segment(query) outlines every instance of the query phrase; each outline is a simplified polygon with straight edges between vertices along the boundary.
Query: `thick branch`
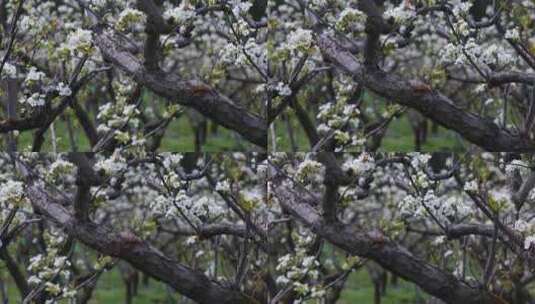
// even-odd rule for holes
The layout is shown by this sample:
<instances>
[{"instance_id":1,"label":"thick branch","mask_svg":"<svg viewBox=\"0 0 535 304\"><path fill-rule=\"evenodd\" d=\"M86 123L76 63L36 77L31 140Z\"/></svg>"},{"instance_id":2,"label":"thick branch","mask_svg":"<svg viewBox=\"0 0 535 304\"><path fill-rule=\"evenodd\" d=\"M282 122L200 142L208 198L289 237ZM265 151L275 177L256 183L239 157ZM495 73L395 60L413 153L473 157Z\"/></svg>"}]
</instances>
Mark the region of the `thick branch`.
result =
<instances>
[{"instance_id":1,"label":"thick branch","mask_svg":"<svg viewBox=\"0 0 535 304\"><path fill-rule=\"evenodd\" d=\"M0 120L0 133L4 133L9 132L14 130L23 131L34 129L43 126L46 122L46 116L41 114L39 115L34 115L27 118L19 119L10 119Z\"/></svg>"},{"instance_id":2,"label":"thick branch","mask_svg":"<svg viewBox=\"0 0 535 304\"><path fill-rule=\"evenodd\" d=\"M145 86L157 94L185 106L192 108L221 125L237 132L247 140L261 147L267 147L267 125L265 120L258 116L249 112L244 108L201 81L197 80L184 80L174 74L166 74L162 71L148 71L135 56L125 50L121 49L120 45L107 33L100 27L95 27L95 42L104 57L130 75L139 83Z\"/></svg>"},{"instance_id":3,"label":"thick branch","mask_svg":"<svg viewBox=\"0 0 535 304\"><path fill-rule=\"evenodd\" d=\"M75 218L81 221L85 221L89 220L89 212L92 196L90 190L92 185L93 186L99 185L102 181L100 177L93 171L93 165L90 161L87 154L83 153L69 153L69 159L77 166L77 180L76 178L77 189L74 201L74 212Z\"/></svg>"},{"instance_id":4,"label":"thick branch","mask_svg":"<svg viewBox=\"0 0 535 304\"><path fill-rule=\"evenodd\" d=\"M58 224L70 235L86 245L104 254L120 258L128 262L141 271L170 285L180 293L199 303L256 303L256 301L236 290L226 288L211 280L202 273L173 261L145 242L130 232L115 233L108 227L104 225L98 225L89 221L83 222L76 220L66 209L56 202L42 189L36 185L30 183L26 193L35 209Z\"/></svg>"},{"instance_id":5,"label":"thick branch","mask_svg":"<svg viewBox=\"0 0 535 304\"><path fill-rule=\"evenodd\" d=\"M379 231L365 231L359 227L341 224L327 224L319 214L305 201L304 197L287 186L277 185L274 190L275 195L284 209L297 218L319 235L338 247L349 253L374 260L386 269L403 278L413 282L430 294L449 303L472 303L476 304L485 303L503 303L500 299L486 291L470 287L449 273L442 270L411 254L408 250L389 240Z\"/></svg>"},{"instance_id":6,"label":"thick branch","mask_svg":"<svg viewBox=\"0 0 535 304\"><path fill-rule=\"evenodd\" d=\"M362 64L349 52L341 48L337 42L326 34L322 34L317 37L317 43L325 56L343 71L351 75L358 82L377 94L390 99L402 105L415 109L427 117L447 128L454 130L469 141L489 151L509 151L522 152L535 151L535 143L514 135L502 129L490 120L468 112L456 106L452 100L438 92L426 86L420 86L410 81L406 81L395 75L388 74L382 71L375 66L366 66Z\"/></svg>"}]
</instances>

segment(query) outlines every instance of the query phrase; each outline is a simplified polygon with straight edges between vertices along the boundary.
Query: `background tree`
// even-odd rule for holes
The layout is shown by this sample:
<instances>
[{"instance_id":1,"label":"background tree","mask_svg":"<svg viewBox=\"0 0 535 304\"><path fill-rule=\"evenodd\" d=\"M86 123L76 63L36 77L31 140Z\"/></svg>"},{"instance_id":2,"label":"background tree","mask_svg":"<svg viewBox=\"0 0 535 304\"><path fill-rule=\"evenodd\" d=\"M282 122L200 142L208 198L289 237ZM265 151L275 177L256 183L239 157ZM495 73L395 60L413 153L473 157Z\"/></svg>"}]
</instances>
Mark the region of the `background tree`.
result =
<instances>
[{"instance_id":1,"label":"background tree","mask_svg":"<svg viewBox=\"0 0 535 304\"><path fill-rule=\"evenodd\" d=\"M353 272L367 272L375 287L374 303L380 303L384 296L396 289L396 277L412 283L425 293L422 303L530 303L533 280L533 189L535 185L532 155L500 154L460 155L455 154L281 153L271 155L234 153L200 155L162 154L137 155L126 152L110 154L3 154L1 176L1 260L25 303L42 303L73 299L86 303L98 292L98 281L106 271L118 271L123 274L126 299L135 299L136 282L145 274L170 286L169 296L176 298L175 292L198 303L338 303Z\"/></svg>"},{"instance_id":2,"label":"background tree","mask_svg":"<svg viewBox=\"0 0 535 304\"><path fill-rule=\"evenodd\" d=\"M294 125L282 122L297 120L300 126L294 131L307 136L310 146L330 150L332 145L339 150L378 150L391 125L408 111L417 111L423 118L408 117L415 130L416 148L420 148L427 127L417 122L423 119L430 119L435 127L439 125L460 135L465 141L459 144L464 151L472 143L487 151L533 151L533 124L532 89L534 77L533 27L534 4L529 1L313 1L289 0L285 1L273 1L270 10L271 27L274 47L269 55L274 77L272 104L268 121L275 130L269 134L283 143L290 142L285 149L306 149L305 145L289 140L284 133Z\"/></svg>"},{"instance_id":3,"label":"background tree","mask_svg":"<svg viewBox=\"0 0 535 304\"><path fill-rule=\"evenodd\" d=\"M18 137L24 144L31 143L31 151L40 151L46 137L50 136L52 150L56 152L60 134L71 141L61 146L76 151L113 151L113 146L131 144L145 146L155 152L164 140L167 150L179 145L166 139L166 131L176 132L180 126L173 122L187 112L195 139L195 150L200 150L207 138L229 137L234 144L226 144L227 149L263 150L267 144L265 109L262 85L266 80L266 48L267 38L265 2L217 1L25 1L1 1L2 46L0 72L1 71L3 115L0 125L0 132L5 133L5 145L14 149ZM221 133L219 129L211 127L208 135L207 123L234 131Z\"/></svg>"}]
</instances>

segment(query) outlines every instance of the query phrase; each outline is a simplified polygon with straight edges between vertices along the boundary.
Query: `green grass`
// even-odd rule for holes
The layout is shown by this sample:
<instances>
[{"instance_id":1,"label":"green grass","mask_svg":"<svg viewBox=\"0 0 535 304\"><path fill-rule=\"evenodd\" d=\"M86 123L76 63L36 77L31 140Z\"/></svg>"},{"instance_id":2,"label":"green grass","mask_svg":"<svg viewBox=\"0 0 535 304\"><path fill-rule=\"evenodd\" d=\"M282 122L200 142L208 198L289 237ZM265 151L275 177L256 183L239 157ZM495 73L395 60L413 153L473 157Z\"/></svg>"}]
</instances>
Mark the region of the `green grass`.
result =
<instances>
[{"instance_id":1,"label":"green grass","mask_svg":"<svg viewBox=\"0 0 535 304\"><path fill-rule=\"evenodd\" d=\"M90 302L91 304L118 303L125 303L126 296L123 282L122 281L117 270L114 270L103 274L99 281L92 300ZM177 303L180 296L175 293L169 292L165 284L150 279L148 286L145 286L140 282L138 289L138 293L133 302L135 304Z\"/></svg>"},{"instance_id":2,"label":"green grass","mask_svg":"<svg viewBox=\"0 0 535 304\"><path fill-rule=\"evenodd\" d=\"M277 151L292 151L292 147L287 124L279 119L275 121L276 143L276 147ZM310 144L306 135L304 131L296 118L292 115L289 120L289 123L293 132L297 148L297 151L305 151L310 150ZM273 146L272 143L271 130L268 130L269 135L268 146L269 151L271 151Z\"/></svg>"},{"instance_id":3,"label":"green grass","mask_svg":"<svg viewBox=\"0 0 535 304\"><path fill-rule=\"evenodd\" d=\"M170 124L161 143L159 151L191 152L195 151L195 136L186 115L182 115ZM239 151L252 150L252 146L235 133L219 126L216 135L209 130L206 142L202 147L202 151L206 152L227 151ZM67 124L63 120L59 119L54 122L54 128L56 135L57 152L72 150L69 138ZM77 120L73 119L73 131L78 151L89 151L90 147L89 142ZM30 151L33 141L34 131L26 131L19 134L18 141L18 151ZM53 150L50 131L47 131L44 136L45 140L41 152L49 152Z\"/></svg>"},{"instance_id":4,"label":"green grass","mask_svg":"<svg viewBox=\"0 0 535 304\"><path fill-rule=\"evenodd\" d=\"M71 147L69 138L67 125L65 121L58 119L54 123L54 128L57 140L56 139L57 151L71 151ZM73 136L75 139L78 151L88 151L90 147L89 141L83 132L83 130L76 120L71 120L73 128ZM18 151L30 151L32 146L35 130L22 132L18 138ZM41 151L46 152L53 151L53 148L51 139L50 130L48 130L44 136L45 140Z\"/></svg>"},{"instance_id":5,"label":"green grass","mask_svg":"<svg viewBox=\"0 0 535 304\"><path fill-rule=\"evenodd\" d=\"M190 152L194 151L195 135L186 116L183 115L171 123L162 141L160 151L171 151ZM202 150L206 152L231 151L239 151L250 150L253 148L245 140L241 139L239 135L222 127L218 127L217 134L213 134L209 129L207 133L208 137Z\"/></svg>"},{"instance_id":6,"label":"green grass","mask_svg":"<svg viewBox=\"0 0 535 304\"><path fill-rule=\"evenodd\" d=\"M406 115L392 121L382 142L381 151L410 152L415 151L414 138L410 124ZM457 151L455 152L464 151L457 135L452 131L439 127L437 133L433 134L431 131L431 123L429 120L428 125L428 137L426 143L422 147L422 151Z\"/></svg>"},{"instance_id":7,"label":"green grass","mask_svg":"<svg viewBox=\"0 0 535 304\"><path fill-rule=\"evenodd\" d=\"M92 304L103 304L112 303L116 304L125 303L126 295L124 285L117 268L103 274L99 280L97 286L89 303ZM138 289L138 293L133 302L135 304L166 304L177 303L180 298L179 294L168 291L166 285L160 282L151 279L146 287L140 282ZM4 265L0 262L0 277L7 283L7 287L10 303L21 303L20 296L15 285L7 273L2 273ZM59 303L66 304L69 302L65 300Z\"/></svg>"},{"instance_id":8,"label":"green grass","mask_svg":"<svg viewBox=\"0 0 535 304\"><path fill-rule=\"evenodd\" d=\"M195 135L188 118L184 113L170 124L162 141L159 151L191 152L195 150ZM415 150L413 133L406 115L392 121L388 127L387 133L383 139L380 151L407 152ZM202 151L207 152L234 151L252 151L254 147L235 132L219 127L216 134L208 130L206 143L202 146ZM462 140L455 132L439 127L436 134L431 133L431 122L429 121L428 141L422 147L422 151L463 151ZM57 119L54 124L57 139L57 151L72 151L66 123L63 119ZM275 123L278 151L291 151L292 149L289 133L286 123L279 118ZM297 151L309 151L310 147L307 137L294 115L289 112L290 118L290 123L293 130ZM91 147L77 119L71 119L73 126L74 136L78 151L88 151ZM34 130L22 132L18 139L18 151L28 151L32 147ZM45 134L45 141L41 151L46 152L52 151L50 131ZM272 146L271 136L269 136L269 143L270 151ZM209 121L209 130L212 125Z\"/></svg>"},{"instance_id":9,"label":"green grass","mask_svg":"<svg viewBox=\"0 0 535 304\"><path fill-rule=\"evenodd\" d=\"M404 115L391 122L386 133L379 151L390 152L411 152L415 150L414 139L413 133L407 117L408 116ZM452 131L439 127L437 134L432 134L431 129L431 122L429 121L429 126L427 142L422 147L422 151L463 151L462 142L456 134ZM277 139L277 151L292 151L291 141L289 135L287 124L279 119L275 124L275 128ZM297 151L306 151L310 150L309 142L305 133L296 118L292 115L290 119L290 123L292 127L297 148ZM271 136L269 142L270 150L272 146Z\"/></svg>"},{"instance_id":10,"label":"green grass","mask_svg":"<svg viewBox=\"0 0 535 304\"><path fill-rule=\"evenodd\" d=\"M351 274L349 278L338 302L340 304L353 304L358 303L366 304L374 302L374 288L371 280L366 270L363 269ZM382 297L381 302L383 304L391 304L418 303L418 299L420 299L424 296L422 292L413 284L400 279L399 278L397 287L390 284L387 287L386 294Z\"/></svg>"},{"instance_id":11,"label":"green grass","mask_svg":"<svg viewBox=\"0 0 535 304\"><path fill-rule=\"evenodd\" d=\"M178 116L175 120L170 123L162 140L159 151L186 152L195 152L195 135L186 111ZM210 131L213 124L209 120L206 142L201 148L203 152L229 151L244 151L253 150L253 144L249 143L236 133L223 127L219 126L216 133ZM62 116L54 121L54 128L56 136L57 151L72 151L71 143L66 122ZM73 131L73 136L78 151L90 151L90 144L81 126L72 111L68 110L63 115L70 115ZM160 102L160 98L145 89L142 93L142 104L145 106L156 107L155 112L162 113L165 109L165 102ZM30 151L33 144L35 130L20 132L18 139L18 151ZM45 140L41 150L43 152L48 152L53 151L50 129L44 135ZM92 117L95 115L88 110L88 116ZM157 102L154 101L156 97Z\"/></svg>"},{"instance_id":12,"label":"green grass","mask_svg":"<svg viewBox=\"0 0 535 304\"><path fill-rule=\"evenodd\" d=\"M361 304L373 303L374 288L366 270L361 270L351 274L344 290L338 303L341 304L352 304L357 303ZM97 304L114 303L119 304L125 302L125 292L124 285L120 277L118 270L114 270L104 273L99 280L92 299L89 304ZM138 295L134 299L133 304L165 304L177 303L181 296L169 291L165 284L150 279L147 287L140 282L138 291ZM393 304L416 303L423 297L425 297L421 291L417 291L417 287L413 284L400 279L397 286L388 285L386 294L382 299L382 304ZM8 286L8 292L10 299L10 303L18 303L20 298L18 293L12 281L8 278L7 282ZM4 280L8 274L0 274ZM68 302L62 300L62 304Z\"/></svg>"}]
</instances>

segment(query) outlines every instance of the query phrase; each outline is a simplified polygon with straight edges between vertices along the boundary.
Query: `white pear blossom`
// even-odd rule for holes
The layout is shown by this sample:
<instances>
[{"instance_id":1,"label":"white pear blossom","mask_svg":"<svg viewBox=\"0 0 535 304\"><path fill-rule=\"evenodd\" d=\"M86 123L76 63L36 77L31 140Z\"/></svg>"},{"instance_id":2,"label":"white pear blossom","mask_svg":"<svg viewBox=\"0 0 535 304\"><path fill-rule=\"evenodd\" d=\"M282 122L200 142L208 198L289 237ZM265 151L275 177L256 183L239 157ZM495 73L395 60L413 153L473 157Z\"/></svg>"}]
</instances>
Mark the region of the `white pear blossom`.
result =
<instances>
[{"instance_id":1,"label":"white pear blossom","mask_svg":"<svg viewBox=\"0 0 535 304\"><path fill-rule=\"evenodd\" d=\"M415 16L415 10L412 8L406 5L405 1L402 1L398 6L390 8L385 11L383 15L386 19L393 18L396 23L399 24L404 24L408 21Z\"/></svg>"},{"instance_id":2,"label":"white pear blossom","mask_svg":"<svg viewBox=\"0 0 535 304\"><path fill-rule=\"evenodd\" d=\"M90 3L93 8L101 8L106 4L108 0L90 0Z\"/></svg>"},{"instance_id":3,"label":"white pear blossom","mask_svg":"<svg viewBox=\"0 0 535 304\"><path fill-rule=\"evenodd\" d=\"M183 155L178 153L167 153L163 154L163 160L162 162L165 168L169 170L172 170L180 166L180 163L183 158Z\"/></svg>"},{"instance_id":4,"label":"white pear blossom","mask_svg":"<svg viewBox=\"0 0 535 304\"><path fill-rule=\"evenodd\" d=\"M346 31L350 29L353 29L357 31L363 31L365 27L366 17L368 16L359 10L351 7L347 7L341 11L338 17L336 24L336 28L343 31Z\"/></svg>"},{"instance_id":5,"label":"white pear blossom","mask_svg":"<svg viewBox=\"0 0 535 304\"><path fill-rule=\"evenodd\" d=\"M232 11L235 16L239 16L247 13L249 10L253 5L250 1L242 2L244 1L238 0L232 0L228 2L231 7Z\"/></svg>"},{"instance_id":6,"label":"white pear blossom","mask_svg":"<svg viewBox=\"0 0 535 304\"><path fill-rule=\"evenodd\" d=\"M1 185L0 190L0 203L12 203L16 204L21 201L24 196L24 187L23 183L18 181L9 180Z\"/></svg>"},{"instance_id":7,"label":"white pear blossom","mask_svg":"<svg viewBox=\"0 0 535 304\"><path fill-rule=\"evenodd\" d=\"M45 78L45 74L42 72L37 70L37 68L33 67L31 67L28 72L25 81L25 83L34 83L42 80Z\"/></svg>"},{"instance_id":8,"label":"white pear blossom","mask_svg":"<svg viewBox=\"0 0 535 304\"><path fill-rule=\"evenodd\" d=\"M530 227L530 226L525 220L521 219L518 219L514 224L514 229L520 232L526 232Z\"/></svg>"},{"instance_id":9,"label":"white pear blossom","mask_svg":"<svg viewBox=\"0 0 535 304\"><path fill-rule=\"evenodd\" d=\"M467 1L455 0L453 6L452 12L457 16L462 16L466 15L469 11L473 4L469 1Z\"/></svg>"},{"instance_id":10,"label":"white pear blossom","mask_svg":"<svg viewBox=\"0 0 535 304\"><path fill-rule=\"evenodd\" d=\"M476 181L474 180L467 182L464 186L464 190L468 192L474 192L478 191L478 185Z\"/></svg>"},{"instance_id":11,"label":"white pear blossom","mask_svg":"<svg viewBox=\"0 0 535 304\"><path fill-rule=\"evenodd\" d=\"M218 181L215 188L216 191L226 192L230 192L230 185L227 179L222 181Z\"/></svg>"},{"instance_id":12,"label":"white pear blossom","mask_svg":"<svg viewBox=\"0 0 535 304\"><path fill-rule=\"evenodd\" d=\"M17 71L16 66L11 64L8 62L6 62L3 67L1 78L9 78L13 79L17 77Z\"/></svg>"},{"instance_id":13,"label":"white pear blossom","mask_svg":"<svg viewBox=\"0 0 535 304\"><path fill-rule=\"evenodd\" d=\"M411 157L411 166L412 166L417 169L423 168L427 167L427 165L432 156L430 155L432 154L415 153L412 153L408 155L412 156Z\"/></svg>"},{"instance_id":14,"label":"white pear blossom","mask_svg":"<svg viewBox=\"0 0 535 304\"><path fill-rule=\"evenodd\" d=\"M165 11L163 15L164 18L173 20L174 23L178 25L182 25L186 24L191 21L195 18L196 14L193 8L185 1L183 1L181 5Z\"/></svg>"},{"instance_id":15,"label":"white pear blossom","mask_svg":"<svg viewBox=\"0 0 535 304\"><path fill-rule=\"evenodd\" d=\"M128 8L124 10L119 14L118 19L116 23L116 28L121 31L125 31L127 29L137 25L142 25L146 22L146 17L144 13L136 9L135 9Z\"/></svg>"},{"instance_id":16,"label":"white pear blossom","mask_svg":"<svg viewBox=\"0 0 535 304\"><path fill-rule=\"evenodd\" d=\"M289 33L287 41L286 48L290 50L298 50L302 52L306 52L312 47L313 41L312 31L300 28L299 28Z\"/></svg>"},{"instance_id":17,"label":"white pear blossom","mask_svg":"<svg viewBox=\"0 0 535 304\"><path fill-rule=\"evenodd\" d=\"M60 96L70 96L72 93L72 91L70 87L66 84L62 82L60 82L57 87L57 90Z\"/></svg>"},{"instance_id":18,"label":"white pear blossom","mask_svg":"<svg viewBox=\"0 0 535 304\"><path fill-rule=\"evenodd\" d=\"M37 93L33 93L31 96L25 99L24 98L19 100L20 103L23 104L27 104L32 107L35 107L44 106L46 102L45 99L45 94Z\"/></svg>"},{"instance_id":19,"label":"white pear blossom","mask_svg":"<svg viewBox=\"0 0 535 304\"><path fill-rule=\"evenodd\" d=\"M299 181L304 182L315 182L322 183L325 168L322 164L318 162L313 160L307 159L300 163L297 169L296 176Z\"/></svg>"},{"instance_id":20,"label":"white pear blossom","mask_svg":"<svg viewBox=\"0 0 535 304\"><path fill-rule=\"evenodd\" d=\"M68 36L66 43L62 43L59 50L68 54L78 53L87 54L91 52L92 46L92 32L89 30L85 30L81 28L78 28Z\"/></svg>"},{"instance_id":21,"label":"white pear blossom","mask_svg":"<svg viewBox=\"0 0 535 304\"><path fill-rule=\"evenodd\" d=\"M48 169L47 176L50 180L54 180L61 176L69 176L74 174L76 170L76 168L74 164L70 162L64 160L60 158L59 158L51 164L50 165Z\"/></svg>"},{"instance_id":22,"label":"white pear blossom","mask_svg":"<svg viewBox=\"0 0 535 304\"><path fill-rule=\"evenodd\" d=\"M103 160L98 161L95 165L95 169L98 171L102 170L108 175L115 175L119 173L125 169L127 167L125 159L121 156L119 152L115 151L112 156Z\"/></svg>"},{"instance_id":23,"label":"white pear blossom","mask_svg":"<svg viewBox=\"0 0 535 304\"><path fill-rule=\"evenodd\" d=\"M372 155L367 153L361 153L358 157L350 159L343 163L342 168L345 170L351 171L353 175L359 175L367 173L371 171L375 168L375 163L374 159Z\"/></svg>"},{"instance_id":24,"label":"white pear blossom","mask_svg":"<svg viewBox=\"0 0 535 304\"><path fill-rule=\"evenodd\" d=\"M277 91L280 96L290 96L292 93L292 91L288 85L282 82L278 82L276 86L274 87L275 91Z\"/></svg>"},{"instance_id":25,"label":"white pear blossom","mask_svg":"<svg viewBox=\"0 0 535 304\"><path fill-rule=\"evenodd\" d=\"M520 40L520 36L519 32L517 28L512 28L514 29L508 29L506 32L504 37L507 39L512 39L510 40L516 41Z\"/></svg>"},{"instance_id":26,"label":"white pear blossom","mask_svg":"<svg viewBox=\"0 0 535 304\"><path fill-rule=\"evenodd\" d=\"M527 236L524 241L524 249L527 250L531 249L531 248L535 242L535 235L529 235L531 236Z\"/></svg>"}]
</instances>

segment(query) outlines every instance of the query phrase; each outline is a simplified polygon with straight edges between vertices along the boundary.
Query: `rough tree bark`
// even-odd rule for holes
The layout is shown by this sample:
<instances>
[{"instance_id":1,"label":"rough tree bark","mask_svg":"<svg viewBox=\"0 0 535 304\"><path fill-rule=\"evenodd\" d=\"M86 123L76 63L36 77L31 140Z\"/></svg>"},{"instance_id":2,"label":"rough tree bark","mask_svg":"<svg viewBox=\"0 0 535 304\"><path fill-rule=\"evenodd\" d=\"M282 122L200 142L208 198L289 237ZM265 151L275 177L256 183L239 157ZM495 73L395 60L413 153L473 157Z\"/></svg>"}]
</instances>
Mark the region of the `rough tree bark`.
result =
<instances>
[{"instance_id":1,"label":"rough tree bark","mask_svg":"<svg viewBox=\"0 0 535 304\"><path fill-rule=\"evenodd\" d=\"M361 227L339 223L328 222L312 207L314 203L307 199L307 195L280 183L274 178L273 193L283 208L307 226L314 232L336 246L351 254L371 259L379 264L384 268L401 277L416 284L428 293L448 303L487 304L504 304L503 300L485 290L471 287L459 280L455 276L440 269L415 256L406 249L390 240L381 232L377 230L367 231Z\"/></svg>"},{"instance_id":2,"label":"rough tree bark","mask_svg":"<svg viewBox=\"0 0 535 304\"><path fill-rule=\"evenodd\" d=\"M249 112L244 108L200 80L184 80L178 75L164 72L160 70L147 70L139 59L128 51L121 48L115 37L108 33L100 26L96 26L94 30L95 34L94 41L105 58L134 78L138 82L159 95L184 106L192 108L221 125L237 132L247 140L261 147L267 148L267 124L265 119Z\"/></svg>"},{"instance_id":3,"label":"rough tree bark","mask_svg":"<svg viewBox=\"0 0 535 304\"><path fill-rule=\"evenodd\" d=\"M98 225L88 220L83 221L79 220L37 184L30 181L27 187L27 196L35 210L53 221L62 228L71 236L87 246L103 254L120 258L128 262L137 269L151 276L168 284L181 294L199 303L258 304L256 300L236 290L221 285L199 272L170 259L153 247L130 232L115 232L105 225Z\"/></svg>"},{"instance_id":4,"label":"rough tree bark","mask_svg":"<svg viewBox=\"0 0 535 304\"><path fill-rule=\"evenodd\" d=\"M421 90L410 81L403 80L401 77L384 72L377 67L363 64L348 51L343 49L337 41L326 34L320 34L317 39L317 43L325 56L341 70L349 75L375 93L402 105L415 109L432 120L447 128L455 131L469 141L488 151L499 151L524 152L535 151L535 143L507 131L501 128L489 119L484 118L460 108L446 96L430 88L426 90Z\"/></svg>"}]
</instances>

